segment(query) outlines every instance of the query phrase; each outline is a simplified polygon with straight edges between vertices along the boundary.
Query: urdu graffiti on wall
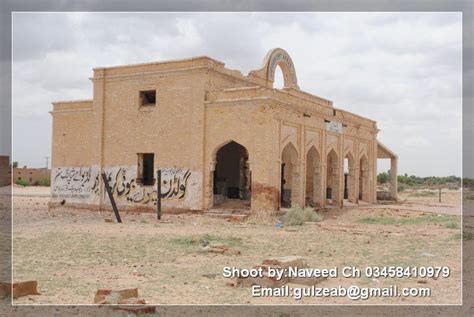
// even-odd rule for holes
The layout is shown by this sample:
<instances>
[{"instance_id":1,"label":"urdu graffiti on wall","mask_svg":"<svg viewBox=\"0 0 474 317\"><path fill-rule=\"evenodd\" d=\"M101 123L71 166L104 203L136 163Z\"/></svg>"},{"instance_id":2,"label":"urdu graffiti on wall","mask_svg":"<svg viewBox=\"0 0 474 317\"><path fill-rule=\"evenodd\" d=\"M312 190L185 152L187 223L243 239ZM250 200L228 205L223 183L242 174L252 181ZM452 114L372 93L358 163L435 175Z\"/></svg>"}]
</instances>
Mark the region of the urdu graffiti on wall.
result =
<instances>
[{"instance_id":1,"label":"urdu graffiti on wall","mask_svg":"<svg viewBox=\"0 0 474 317\"><path fill-rule=\"evenodd\" d=\"M63 168L56 168L55 175L53 176L52 187L53 195L64 195L65 194L75 196L73 195L80 196L94 194L99 195L99 174L97 170L91 167Z\"/></svg>"},{"instance_id":2,"label":"urdu graffiti on wall","mask_svg":"<svg viewBox=\"0 0 474 317\"><path fill-rule=\"evenodd\" d=\"M157 194L156 185L152 186L141 186L133 176L135 175L134 171L123 167L118 167L106 172L107 178L111 186L113 194L118 199L125 199L129 202L140 203L145 204L150 203L155 203L157 200ZM187 183L191 173L189 169L181 168L162 168L161 199L183 199L186 195L187 187Z\"/></svg>"},{"instance_id":3,"label":"urdu graffiti on wall","mask_svg":"<svg viewBox=\"0 0 474 317\"><path fill-rule=\"evenodd\" d=\"M53 197L62 198L76 198L81 199L94 197L98 197L100 193L99 188L99 167L78 168L74 167L60 167L53 171L53 178L52 187ZM127 202L145 204L157 202L157 191L156 184L152 186L144 186L140 185L136 178L136 168L130 167L113 167L111 168L106 168L105 172L114 195L119 200L123 200ZM185 198L188 191L188 180L191 174L190 170L186 168L162 168L161 199L166 200L181 200Z\"/></svg>"}]
</instances>

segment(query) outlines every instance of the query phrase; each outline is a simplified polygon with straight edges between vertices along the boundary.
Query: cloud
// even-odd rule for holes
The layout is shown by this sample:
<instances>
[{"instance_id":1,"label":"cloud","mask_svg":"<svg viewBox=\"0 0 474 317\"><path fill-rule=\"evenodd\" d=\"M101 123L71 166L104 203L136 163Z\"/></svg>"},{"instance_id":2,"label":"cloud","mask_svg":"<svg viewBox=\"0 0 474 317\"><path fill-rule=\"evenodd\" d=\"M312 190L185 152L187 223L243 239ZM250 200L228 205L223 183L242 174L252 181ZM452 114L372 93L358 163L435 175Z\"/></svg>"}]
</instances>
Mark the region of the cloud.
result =
<instances>
[{"instance_id":1,"label":"cloud","mask_svg":"<svg viewBox=\"0 0 474 317\"><path fill-rule=\"evenodd\" d=\"M441 175L458 174L461 162L462 56L462 14L453 12L441 13L362 13L357 12L299 13L200 13L14 13L13 18L13 99L14 131L35 121L35 128L50 132L41 136L32 129L24 129L14 135L14 142L18 144L36 143L38 149L34 154L14 151L17 160L28 165L43 166L43 157L49 155L51 146L49 104L55 100L92 98L92 83L88 80L94 67L128 64L206 55L225 62L227 67L240 70L244 74L259 67L266 52L273 47L281 47L287 50L295 63L299 86L305 91L332 100L335 106L376 120L380 130L379 139L400 156L399 171L420 175Z\"/></svg>"}]
</instances>

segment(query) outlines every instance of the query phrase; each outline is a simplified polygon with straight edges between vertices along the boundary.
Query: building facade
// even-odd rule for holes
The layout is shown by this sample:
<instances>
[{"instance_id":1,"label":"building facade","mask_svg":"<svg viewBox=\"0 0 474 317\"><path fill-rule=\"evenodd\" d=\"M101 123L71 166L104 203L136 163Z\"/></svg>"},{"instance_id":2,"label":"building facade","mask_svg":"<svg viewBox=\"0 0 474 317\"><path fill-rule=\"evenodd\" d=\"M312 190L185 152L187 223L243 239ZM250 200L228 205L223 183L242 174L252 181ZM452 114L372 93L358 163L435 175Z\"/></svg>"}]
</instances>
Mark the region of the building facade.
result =
<instances>
[{"instance_id":1,"label":"building facade","mask_svg":"<svg viewBox=\"0 0 474 317\"><path fill-rule=\"evenodd\" d=\"M80 207L107 209L111 207L100 174L105 173L119 208L133 210L154 210L158 196L157 189L157 170L161 171L161 189L159 194L164 210L206 210L217 206L224 201L239 201L253 210L278 210L292 204L325 207L331 205L342 207L345 202L376 202L377 157L392 158L392 174L396 175L396 156L377 141L378 127L374 121L334 107L331 101L300 90L293 62L285 50L278 48L270 51L265 57L262 67L244 76L239 71L227 69L223 63L208 57L94 69L92 100L53 102L52 187L51 207L63 202ZM275 71L278 66L282 70L284 82L283 89L273 89ZM396 177L393 177L392 195L396 199Z\"/></svg>"},{"instance_id":2,"label":"building facade","mask_svg":"<svg viewBox=\"0 0 474 317\"><path fill-rule=\"evenodd\" d=\"M41 185L45 186L50 183L51 177L51 170L46 168L29 168L26 167L22 168L13 168L13 179L15 182L18 180L22 181L29 185Z\"/></svg>"}]
</instances>

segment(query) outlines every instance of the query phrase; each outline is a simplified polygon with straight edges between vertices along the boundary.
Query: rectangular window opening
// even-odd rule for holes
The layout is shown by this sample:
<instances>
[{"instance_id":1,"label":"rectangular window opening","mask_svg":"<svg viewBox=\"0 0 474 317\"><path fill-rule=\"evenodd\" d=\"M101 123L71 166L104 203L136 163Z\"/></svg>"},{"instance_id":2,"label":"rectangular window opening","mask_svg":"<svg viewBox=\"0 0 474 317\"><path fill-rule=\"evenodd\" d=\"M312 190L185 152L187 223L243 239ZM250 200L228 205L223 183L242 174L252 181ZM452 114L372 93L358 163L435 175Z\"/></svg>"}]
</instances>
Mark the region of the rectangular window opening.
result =
<instances>
[{"instance_id":1,"label":"rectangular window opening","mask_svg":"<svg viewBox=\"0 0 474 317\"><path fill-rule=\"evenodd\" d=\"M154 185L154 153L139 153L138 156L137 180L137 182L143 185L147 186Z\"/></svg>"},{"instance_id":2,"label":"rectangular window opening","mask_svg":"<svg viewBox=\"0 0 474 317\"><path fill-rule=\"evenodd\" d=\"M150 90L148 91L140 91L140 105L143 106L155 106L156 104L156 90Z\"/></svg>"}]
</instances>

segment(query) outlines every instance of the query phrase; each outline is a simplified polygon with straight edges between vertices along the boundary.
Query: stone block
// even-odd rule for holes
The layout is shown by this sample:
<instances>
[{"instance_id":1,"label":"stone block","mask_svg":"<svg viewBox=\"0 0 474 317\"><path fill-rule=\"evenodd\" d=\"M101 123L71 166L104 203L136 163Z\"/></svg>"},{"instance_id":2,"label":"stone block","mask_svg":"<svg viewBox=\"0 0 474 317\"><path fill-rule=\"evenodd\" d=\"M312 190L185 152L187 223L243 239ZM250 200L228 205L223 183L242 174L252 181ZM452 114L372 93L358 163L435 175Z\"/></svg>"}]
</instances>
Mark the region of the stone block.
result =
<instances>
[{"instance_id":1,"label":"stone block","mask_svg":"<svg viewBox=\"0 0 474 317\"><path fill-rule=\"evenodd\" d=\"M4 297L8 295L12 295L14 299L22 296L33 295L39 295L38 291L37 290L37 281L26 281L24 282L16 282L12 283L6 282L0 283L0 294L4 294Z\"/></svg>"}]
</instances>

